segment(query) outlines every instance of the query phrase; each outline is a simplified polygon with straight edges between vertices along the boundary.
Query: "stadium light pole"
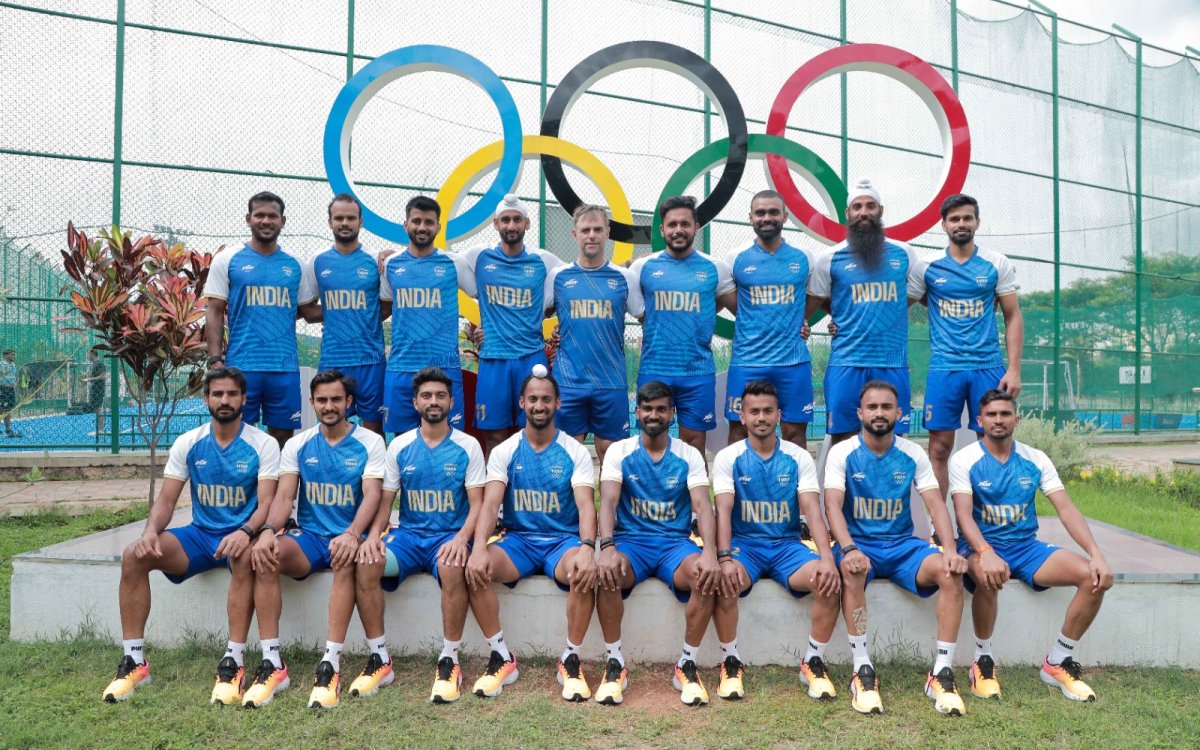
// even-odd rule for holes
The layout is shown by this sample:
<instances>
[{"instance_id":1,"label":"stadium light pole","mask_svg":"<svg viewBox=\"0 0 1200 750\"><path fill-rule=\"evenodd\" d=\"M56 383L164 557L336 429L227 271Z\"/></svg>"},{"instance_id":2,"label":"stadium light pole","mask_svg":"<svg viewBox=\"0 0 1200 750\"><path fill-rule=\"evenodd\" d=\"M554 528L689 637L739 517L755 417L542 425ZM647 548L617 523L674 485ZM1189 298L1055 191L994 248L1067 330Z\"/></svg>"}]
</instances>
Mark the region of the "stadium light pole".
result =
<instances>
[{"instance_id":1,"label":"stadium light pole","mask_svg":"<svg viewBox=\"0 0 1200 750\"><path fill-rule=\"evenodd\" d=\"M1141 37L1119 25L1114 23L1112 27L1135 43L1137 72L1135 94L1135 258L1135 310L1134 435L1140 434L1141 398L1142 375L1141 370L1143 337L1142 326L1142 281L1143 259L1142 225L1142 87L1143 41Z\"/></svg>"}]
</instances>

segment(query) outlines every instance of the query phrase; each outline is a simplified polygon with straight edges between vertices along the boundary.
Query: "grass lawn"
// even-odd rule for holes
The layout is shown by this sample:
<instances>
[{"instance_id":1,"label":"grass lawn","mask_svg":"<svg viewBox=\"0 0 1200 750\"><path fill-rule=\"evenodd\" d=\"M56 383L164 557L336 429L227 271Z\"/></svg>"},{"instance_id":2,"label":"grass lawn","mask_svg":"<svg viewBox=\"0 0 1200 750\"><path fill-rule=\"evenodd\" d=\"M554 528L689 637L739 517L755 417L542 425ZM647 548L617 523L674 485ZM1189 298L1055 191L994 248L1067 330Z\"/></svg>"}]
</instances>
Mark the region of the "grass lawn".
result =
<instances>
[{"instance_id":1,"label":"grass lawn","mask_svg":"<svg viewBox=\"0 0 1200 750\"><path fill-rule=\"evenodd\" d=\"M1200 551L1200 505L1186 503L1165 493L1155 492L1144 483L1121 486L1108 486L1081 481L1070 483L1068 492L1073 501L1087 517L1132 530L1138 533L1184 548ZM1053 506L1039 492L1037 506L1038 515L1056 515Z\"/></svg>"}]
</instances>

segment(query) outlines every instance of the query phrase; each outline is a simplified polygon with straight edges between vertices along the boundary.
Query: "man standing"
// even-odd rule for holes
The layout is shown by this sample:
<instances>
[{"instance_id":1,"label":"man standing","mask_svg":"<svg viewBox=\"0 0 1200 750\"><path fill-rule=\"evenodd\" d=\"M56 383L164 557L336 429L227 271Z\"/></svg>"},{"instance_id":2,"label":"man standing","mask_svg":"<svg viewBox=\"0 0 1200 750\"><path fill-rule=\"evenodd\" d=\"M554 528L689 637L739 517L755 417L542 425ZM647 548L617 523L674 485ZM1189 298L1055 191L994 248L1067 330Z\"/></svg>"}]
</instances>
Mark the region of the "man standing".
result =
<instances>
[{"instance_id":1,"label":"man standing","mask_svg":"<svg viewBox=\"0 0 1200 750\"><path fill-rule=\"evenodd\" d=\"M101 695L107 703L128 699L137 687L150 684L150 668L144 654L144 633L151 606L149 572L160 569L172 583L180 583L194 575L220 566L232 571L227 601L230 637L224 657L219 661L211 702L234 706L242 700L245 646L253 612L254 576L251 567L250 543L261 530L276 531L264 524L275 491L280 453L275 440L241 420L247 381L240 371L230 367L218 367L206 372L203 389L205 403L213 421L182 434L172 445L158 497L153 504L141 536L123 551L119 595L124 651L116 676ZM184 486L191 481L192 524L166 530Z\"/></svg>"},{"instance_id":2,"label":"man standing","mask_svg":"<svg viewBox=\"0 0 1200 750\"><path fill-rule=\"evenodd\" d=\"M281 451L279 488L267 518L270 526L283 529L296 501L296 527L281 535L261 534L252 551L255 574L254 598L263 657L255 679L243 698L243 706L255 707L268 705L278 690L286 689L291 683L279 651L279 626L282 604L280 574L299 580L325 569L333 570L333 581L328 608L328 639L324 662L333 662L333 672L317 671L316 687L332 688L334 706L337 698L337 660L354 606L355 564L361 540L377 514L386 453L383 440L378 434L350 423L346 418L355 393L354 381L339 371L329 370L318 373L310 382L310 401L320 424L291 438Z\"/></svg>"},{"instance_id":3,"label":"man standing","mask_svg":"<svg viewBox=\"0 0 1200 750\"><path fill-rule=\"evenodd\" d=\"M937 651L935 662L926 679L925 691L941 714L962 715L967 711L955 687L952 665L963 605L962 577L967 563L952 547L940 552L936 546L915 537L909 497L914 484L930 515L934 529L942 539L952 539L950 518L925 454L917 445L893 433L901 412L895 385L874 379L863 386L858 413L862 429L859 434L834 446L828 454L825 473L825 508L843 579L843 613L848 629L854 672L850 683L852 707L861 713L882 713L879 683L868 653L866 587L873 578L888 578L896 585L924 599L936 593Z\"/></svg>"},{"instance_id":4,"label":"man standing","mask_svg":"<svg viewBox=\"0 0 1200 750\"><path fill-rule=\"evenodd\" d=\"M909 431L911 400L907 359L908 332L907 307L925 295L921 260L908 245L885 238L882 220L883 206L880 197L869 180L862 180L849 192L847 214L848 240L823 252L817 259L809 283L808 315L820 308L830 313L837 327L825 376L824 389L827 414L827 430L836 444L858 432L859 393L869 380L884 380L897 389L901 413L894 432L901 436Z\"/></svg>"},{"instance_id":5,"label":"man standing","mask_svg":"<svg viewBox=\"0 0 1200 750\"><path fill-rule=\"evenodd\" d=\"M659 207L660 230L666 242L666 250L636 260L631 269L640 284L645 303L642 352L638 376L638 388L650 381L661 381L672 389L678 416L680 438L704 454L706 432L716 427L715 366L711 346L718 306L736 311L737 295L729 268L723 261L710 258L694 249L693 242L698 228L695 199L688 195L666 198Z\"/></svg>"},{"instance_id":6,"label":"man standing","mask_svg":"<svg viewBox=\"0 0 1200 750\"><path fill-rule=\"evenodd\" d=\"M929 432L929 457L944 497L948 486L947 465L953 448L955 431L960 428L964 404L969 412L968 426L977 432L983 431L978 420L978 406L984 393L996 387L1015 397L1019 394L1024 327L1018 300L1015 268L1005 255L976 246L974 238L979 225L978 202L970 196L958 194L947 197L941 206L942 226L950 242L947 248L925 256L924 286L927 292L931 353L925 393L924 423ZM995 309L997 302L1004 316L1007 370L997 343Z\"/></svg>"},{"instance_id":7,"label":"man standing","mask_svg":"<svg viewBox=\"0 0 1200 750\"><path fill-rule=\"evenodd\" d=\"M582 443L589 432L595 436L597 459L602 466L606 451L613 442L627 437L629 432L627 378L624 340L625 314L640 318L645 312L639 283L629 270L612 264L604 255L610 228L605 208L582 204L575 212L572 234L579 246L579 259L569 266L561 266L550 273L549 284L553 290L553 304L558 316L560 344L554 365L555 374L562 387L561 406L556 416L558 427Z\"/></svg>"},{"instance_id":8,"label":"man standing","mask_svg":"<svg viewBox=\"0 0 1200 750\"><path fill-rule=\"evenodd\" d=\"M367 696L394 679L384 626L384 591L394 591L405 578L420 573L429 573L440 583L443 624L443 644L429 701L446 704L459 699L462 678L458 652L462 641L468 605L465 568L482 502L486 471L481 450L475 438L451 426L448 417L454 410L453 380L435 366L419 370L412 382L412 399L421 419L420 426L395 438L389 445L384 482L384 503L380 506L366 544L380 546L382 551L359 563L357 577L357 601L370 653L362 674L351 684L352 695ZM401 498L398 526L387 532L393 500L397 495Z\"/></svg>"},{"instance_id":9,"label":"man standing","mask_svg":"<svg viewBox=\"0 0 1200 750\"><path fill-rule=\"evenodd\" d=\"M1064 696L1075 701L1095 701L1095 693L1082 679L1081 667L1074 657L1075 648L1097 615L1105 593L1113 584L1113 576L1090 531L1087 521L1072 503L1052 463L1043 452L1014 440L1013 434L1020 421L1012 393L993 388L980 399L978 421L984 432L982 439L958 451L950 461L950 480L960 533L959 552L967 556L968 570L966 585L973 591L972 614L977 649L970 674L972 693L981 698L1001 697L991 643L998 611L998 592L1008 580L1016 578L1037 592L1050 587L1075 587L1076 591L1067 609L1064 623L1040 670L1041 681L1060 689ZM1088 554L1088 558L1037 540L1036 494L1039 488L1050 501L1071 538Z\"/></svg>"},{"instance_id":10,"label":"man standing","mask_svg":"<svg viewBox=\"0 0 1200 750\"><path fill-rule=\"evenodd\" d=\"M815 260L809 251L792 246L783 239L782 230L788 217L782 197L773 190L763 190L752 198L749 218L757 239L753 244L726 257L737 287L737 316L727 383L725 411L729 424L729 446L742 440L747 436L747 428L740 420L741 409L737 399L749 381L761 379L773 383L779 396L783 439L805 448L807 424L812 420L814 405L810 354L806 342L808 328L805 321L807 281Z\"/></svg>"},{"instance_id":11,"label":"man standing","mask_svg":"<svg viewBox=\"0 0 1200 750\"><path fill-rule=\"evenodd\" d=\"M474 544L466 571L471 607L491 651L485 674L476 681L472 690L479 697L495 697L518 677L517 662L506 643L501 629L498 598L490 583L516 584L521 578L540 573L550 576L561 589L566 590L567 643L557 667L564 700L586 701L592 694L579 665L578 654L594 610L596 512L594 502L594 471L591 457L583 446L556 428L553 418L561 402L557 382L539 365L520 387L520 404L526 418L524 428L503 442L489 457L483 508L475 529ZM502 505L507 531L500 539L488 545Z\"/></svg>"},{"instance_id":12,"label":"man standing","mask_svg":"<svg viewBox=\"0 0 1200 750\"><path fill-rule=\"evenodd\" d=\"M258 423L260 416L281 448L301 424L301 396L295 326L298 311L307 316L319 316L316 284L301 264L278 245L278 237L285 223L283 199L271 192L260 192L249 198L246 222L253 236L239 249L220 253L213 259L204 293L207 299L206 330L209 368L227 364L243 371L247 380L245 419L251 426ZM225 344L226 316L229 328L228 349Z\"/></svg>"},{"instance_id":13,"label":"man standing","mask_svg":"<svg viewBox=\"0 0 1200 750\"><path fill-rule=\"evenodd\" d=\"M21 434L13 431L11 423L12 413L16 410L17 404L18 371L15 361L15 349L9 348L3 351L3 355L0 361L0 411L3 415L3 419L7 438L21 437Z\"/></svg>"},{"instance_id":14,"label":"man standing","mask_svg":"<svg viewBox=\"0 0 1200 750\"><path fill-rule=\"evenodd\" d=\"M629 678L621 648L621 628L624 610L623 600L636 585L653 575L665 583L686 607L686 627L682 652L672 679L683 703L694 706L708 703L708 694L696 671L695 657L712 615L719 570L715 548L714 525L704 458L696 449L667 433L674 416L673 394L667 385L652 380L638 389L636 413L642 434L616 442L606 456L601 475L600 552L597 573L599 580L596 603L605 643L606 665L603 679L595 694L596 701L609 705L620 704ZM694 512L704 545L703 551L689 538L691 517Z\"/></svg>"},{"instance_id":15,"label":"man standing","mask_svg":"<svg viewBox=\"0 0 1200 750\"><path fill-rule=\"evenodd\" d=\"M722 573L721 590L714 617L723 657L721 697L743 698L742 665L737 650L738 598L747 594L759 578L770 576L796 598L814 593L808 649L801 663L800 677L812 698L832 699L837 695L822 659L839 615L841 583L822 516L815 464L807 451L775 436L782 415L775 386L765 379L747 382L739 398L742 423L748 429L748 438L722 449L713 460L713 487L717 509L717 540ZM816 554L801 541L801 516L811 519Z\"/></svg>"},{"instance_id":16,"label":"man standing","mask_svg":"<svg viewBox=\"0 0 1200 750\"><path fill-rule=\"evenodd\" d=\"M103 415L106 375L104 364L99 361L97 349L89 349L87 353L88 364L85 378L89 408L96 416L96 426L94 435L98 438L103 430L104 420Z\"/></svg>"}]
</instances>

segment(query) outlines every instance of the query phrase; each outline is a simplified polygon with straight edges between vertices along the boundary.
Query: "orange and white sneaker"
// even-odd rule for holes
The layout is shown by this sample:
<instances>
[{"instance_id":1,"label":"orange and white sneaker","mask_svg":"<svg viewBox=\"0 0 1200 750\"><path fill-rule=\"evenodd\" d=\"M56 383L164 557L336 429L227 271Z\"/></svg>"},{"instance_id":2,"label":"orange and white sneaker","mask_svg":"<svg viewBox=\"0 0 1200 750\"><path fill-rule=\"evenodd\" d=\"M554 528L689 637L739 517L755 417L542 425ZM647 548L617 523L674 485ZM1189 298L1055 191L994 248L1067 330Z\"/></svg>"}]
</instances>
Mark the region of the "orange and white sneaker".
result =
<instances>
[{"instance_id":1,"label":"orange and white sneaker","mask_svg":"<svg viewBox=\"0 0 1200 750\"><path fill-rule=\"evenodd\" d=\"M1092 702L1096 700L1096 696L1093 690L1082 679L1082 669L1078 662L1068 657L1060 665L1051 665L1048 661L1044 661L1039 674L1042 681L1047 684L1060 689L1063 695L1072 700L1086 702Z\"/></svg>"},{"instance_id":2,"label":"orange and white sneaker","mask_svg":"<svg viewBox=\"0 0 1200 750\"><path fill-rule=\"evenodd\" d=\"M307 705L311 708L333 708L340 704L340 675L331 662L323 660L318 665L315 671L314 685L310 693Z\"/></svg>"},{"instance_id":3,"label":"orange and white sneaker","mask_svg":"<svg viewBox=\"0 0 1200 750\"><path fill-rule=\"evenodd\" d=\"M445 704L454 702L460 697L461 691L462 675L460 666L449 656L442 656L437 663L435 680L429 700L436 704Z\"/></svg>"},{"instance_id":4,"label":"orange and white sneaker","mask_svg":"<svg viewBox=\"0 0 1200 750\"><path fill-rule=\"evenodd\" d=\"M242 701L245 676L244 667L238 665L232 657L226 656L218 663L216 680L210 698L210 703L221 705L237 705Z\"/></svg>"},{"instance_id":5,"label":"orange and white sneaker","mask_svg":"<svg viewBox=\"0 0 1200 750\"><path fill-rule=\"evenodd\" d=\"M116 676L105 689L102 695L104 701L112 703L125 700L132 696L137 687L151 684L151 677L148 662L136 663L131 656L125 655L119 663Z\"/></svg>"},{"instance_id":6,"label":"orange and white sneaker","mask_svg":"<svg viewBox=\"0 0 1200 750\"><path fill-rule=\"evenodd\" d=\"M851 703L853 709L859 713L868 714L882 714L883 710L879 687L879 680L871 664L864 664L853 674L850 681Z\"/></svg>"},{"instance_id":7,"label":"orange and white sneaker","mask_svg":"<svg viewBox=\"0 0 1200 750\"><path fill-rule=\"evenodd\" d=\"M1000 699L1001 691L997 668L992 657L988 655L981 655L972 665L970 671L970 683L972 694L981 699Z\"/></svg>"},{"instance_id":8,"label":"orange and white sneaker","mask_svg":"<svg viewBox=\"0 0 1200 750\"><path fill-rule=\"evenodd\" d=\"M616 658L609 658L607 662L603 679L595 693L595 700L604 705L617 705L623 702L623 692L628 686L628 671Z\"/></svg>"},{"instance_id":9,"label":"orange and white sneaker","mask_svg":"<svg viewBox=\"0 0 1200 750\"><path fill-rule=\"evenodd\" d=\"M693 706L705 705L710 701L707 692L698 675L695 663L691 660L686 660L682 666L675 666L672 682L674 688L680 691L680 701L686 705Z\"/></svg>"},{"instance_id":10,"label":"orange and white sneaker","mask_svg":"<svg viewBox=\"0 0 1200 750\"><path fill-rule=\"evenodd\" d=\"M744 676L744 666L737 657L730 655L723 660L720 666L720 679L717 691L718 696L726 700L739 700L745 696L745 692L743 680Z\"/></svg>"},{"instance_id":11,"label":"orange and white sneaker","mask_svg":"<svg viewBox=\"0 0 1200 750\"><path fill-rule=\"evenodd\" d=\"M273 700L276 692L287 689L291 685L286 664L278 668L268 659L262 659L255 678L250 687L246 690L242 703L243 707L252 708L266 706Z\"/></svg>"},{"instance_id":12,"label":"orange and white sneaker","mask_svg":"<svg viewBox=\"0 0 1200 750\"><path fill-rule=\"evenodd\" d=\"M497 651L492 651L485 672L474 684L471 692L480 697L496 697L502 693L504 686L511 684L517 680L519 675L515 654L510 653L510 658L506 661Z\"/></svg>"},{"instance_id":13,"label":"orange and white sneaker","mask_svg":"<svg viewBox=\"0 0 1200 750\"><path fill-rule=\"evenodd\" d=\"M557 678L559 683L562 687L562 696L564 700L571 702L587 701L592 694L581 668L580 660L577 654L570 654L565 661L558 661Z\"/></svg>"},{"instance_id":14,"label":"orange and white sneaker","mask_svg":"<svg viewBox=\"0 0 1200 750\"><path fill-rule=\"evenodd\" d=\"M359 676L355 678L350 687L350 694L355 697L367 697L375 694L379 688L392 684L394 677L392 661L384 662L379 654L372 652L368 658L368 662Z\"/></svg>"},{"instance_id":15,"label":"orange and white sneaker","mask_svg":"<svg viewBox=\"0 0 1200 750\"><path fill-rule=\"evenodd\" d=\"M948 667L944 667L935 675L931 670L927 675L924 693L935 701L935 709L940 713L956 716L962 716L966 714L966 707L957 691L952 670Z\"/></svg>"},{"instance_id":16,"label":"orange and white sneaker","mask_svg":"<svg viewBox=\"0 0 1200 750\"><path fill-rule=\"evenodd\" d=\"M836 698L837 693L833 683L822 660L819 656L814 656L800 665L800 680L808 689L808 697L819 700L832 700Z\"/></svg>"}]
</instances>

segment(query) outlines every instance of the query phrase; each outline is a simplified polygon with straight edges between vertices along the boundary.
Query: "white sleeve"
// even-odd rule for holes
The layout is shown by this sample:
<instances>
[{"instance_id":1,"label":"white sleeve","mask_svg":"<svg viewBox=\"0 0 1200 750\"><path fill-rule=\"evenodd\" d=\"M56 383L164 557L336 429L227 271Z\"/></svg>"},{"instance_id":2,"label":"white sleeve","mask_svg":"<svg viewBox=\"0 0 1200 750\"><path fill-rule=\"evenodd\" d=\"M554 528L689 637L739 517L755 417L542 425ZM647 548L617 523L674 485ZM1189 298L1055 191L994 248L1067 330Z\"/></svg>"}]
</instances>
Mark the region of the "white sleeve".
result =
<instances>
[{"instance_id":1,"label":"white sleeve","mask_svg":"<svg viewBox=\"0 0 1200 750\"><path fill-rule=\"evenodd\" d=\"M404 444L403 435L395 437L388 446L386 453L383 477L383 489L389 491L397 491L401 488L400 468L398 462L398 455Z\"/></svg>"},{"instance_id":2,"label":"white sleeve","mask_svg":"<svg viewBox=\"0 0 1200 750\"><path fill-rule=\"evenodd\" d=\"M554 295L553 282L557 271L566 266L559 258L552 253L543 249L537 249L536 253L541 260L545 269L545 274L543 292L543 309L547 310L554 307Z\"/></svg>"},{"instance_id":3,"label":"white sleeve","mask_svg":"<svg viewBox=\"0 0 1200 750\"><path fill-rule=\"evenodd\" d=\"M230 294L229 285L229 265L233 256L238 253L239 249L228 248L221 251L213 258L205 284L204 297L227 300Z\"/></svg>"},{"instance_id":4,"label":"white sleeve","mask_svg":"<svg viewBox=\"0 0 1200 750\"><path fill-rule=\"evenodd\" d=\"M259 444L256 448L260 459L258 479L276 479L279 475L280 451L277 441L266 433L262 432ZM258 428L246 428L256 430Z\"/></svg>"},{"instance_id":5,"label":"white sleeve","mask_svg":"<svg viewBox=\"0 0 1200 750\"><path fill-rule=\"evenodd\" d=\"M555 283L558 276L566 266L560 266L547 272L543 293L544 295L544 308L547 310L558 307L555 298Z\"/></svg>"},{"instance_id":6,"label":"white sleeve","mask_svg":"<svg viewBox=\"0 0 1200 750\"><path fill-rule=\"evenodd\" d=\"M970 479L970 469L978 453L973 444L963 448L952 455L948 463L949 495L959 494L974 495Z\"/></svg>"},{"instance_id":7,"label":"white sleeve","mask_svg":"<svg viewBox=\"0 0 1200 750\"><path fill-rule=\"evenodd\" d=\"M858 442L853 438L834 445L829 451L827 455L824 474L824 490L834 489L844 491L846 487L846 459L849 452L848 448Z\"/></svg>"},{"instance_id":8,"label":"white sleeve","mask_svg":"<svg viewBox=\"0 0 1200 750\"><path fill-rule=\"evenodd\" d=\"M733 471L733 466L736 455L733 445L719 451L715 457L712 468L712 480L711 484L714 495L726 493L734 494L735 490Z\"/></svg>"},{"instance_id":9,"label":"white sleeve","mask_svg":"<svg viewBox=\"0 0 1200 750\"><path fill-rule=\"evenodd\" d=\"M645 305L644 298L637 275L636 277L630 269L618 266L614 266L626 277L628 288L628 293L626 301L626 312L634 318L638 318L644 315L645 311Z\"/></svg>"},{"instance_id":10,"label":"white sleeve","mask_svg":"<svg viewBox=\"0 0 1200 750\"><path fill-rule=\"evenodd\" d=\"M1016 294L1019 288L1016 277L1014 264L1005 256L1001 254L996 254L996 264L998 276L996 287L996 292L997 296L1004 296L1012 294Z\"/></svg>"},{"instance_id":11,"label":"white sleeve","mask_svg":"<svg viewBox=\"0 0 1200 750\"><path fill-rule=\"evenodd\" d=\"M595 487L595 471L591 455L584 446L565 434L561 439L575 444L567 448L573 460L574 466L571 481L572 487Z\"/></svg>"},{"instance_id":12,"label":"white sleeve","mask_svg":"<svg viewBox=\"0 0 1200 750\"><path fill-rule=\"evenodd\" d=\"M482 452L478 441L471 436L464 433L466 440L459 444L465 448L468 455L468 464L465 477L465 489L470 489L483 486L486 482L487 478L486 470Z\"/></svg>"},{"instance_id":13,"label":"white sleeve","mask_svg":"<svg viewBox=\"0 0 1200 750\"><path fill-rule=\"evenodd\" d=\"M1060 478L1056 468L1045 453L1039 450L1033 451L1035 465L1037 465L1041 472L1041 479L1039 486L1044 495L1048 495L1053 492L1064 489L1064 485Z\"/></svg>"},{"instance_id":14,"label":"white sleeve","mask_svg":"<svg viewBox=\"0 0 1200 750\"><path fill-rule=\"evenodd\" d=\"M183 435L172 444L166 464L162 474L166 478L172 478L184 481L189 480L189 468L187 462L187 455L190 449L195 442L191 431Z\"/></svg>"},{"instance_id":15,"label":"white sleeve","mask_svg":"<svg viewBox=\"0 0 1200 750\"><path fill-rule=\"evenodd\" d=\"M486 482L498 481L507 485L509 480L508 475L508 469L518 444L518 439L509 438L492 450L487 462Z\"/></svg>"},{"instance_id":16,"label":"white sleeve","mask_svg":"<svg viewBox=\"0 0 1200 750\"><path fill-rule=\"evenodd\" d=\"M601 482L610 481L623 482L622 460L626 456L624 439L609 446L601 469Z\"/></svg>"},{"instance_id":17,"label":"white sleeve","mask_svg":"<svg viewBox=\"0 0 1200 750\"><path fill-rule=\"evenodd\" d=\"M633 278L631 283L637 283L640 291L641 273L643 268L648 260L654 256L654 254L643 256L634 260L629 268L630 273ZM642 291L643 295L644 297L644 291Z\"/></svg>"},{"instance_id":18,"label":"white sleeve","mask_svg":"<svg viewBox=\"0 0 1200 750\"><path fill-rule=\"evenodd\" d=\"M366 440L364 444L368 453L366 465L362 473L363 478L370 478L381 479L385 477L388 460L386 448L383 439L374 433L368 433L372 436Z\"/></svg>"},{"instance_id":19,"label":"white sleeve","mask_svg":"<svg viewBox=\"0 0 1200 750\"><path fill-rule=\"evenodd\" d=\"M815 463L806 449L797 448L792 455L798 465L797 492L802 493L811 492L819 494L820 490Z\"/></svg>"},{"instance_id":20,"label":"white sleeve","mask_svg":"<svg viewBox=\"0 0 1200 750\"><path fill-rule=\"evenodd\" d=\"M299 474L298 461L298 453L301 446L305 441L308 431L306 430L294 437L287 440L281 452L279 463L279 474Z\"/></svg>"},{"instance_id":21,"label":"white sleeve","mask_svg":"<svg viewBox=\"0 0 1200 750\"><path fill-rule=\"evenodd\" d=\"M301 277L298 302L299 305L304 305L319 299L319 290L311 261L301 262Z\"/></svg>"},{"instance_id":22,"label":"white sleeve","mask_svg":"<svg viewBox=\"0 0 1200 750\"><path fill-rule=\"evenodd\" d=\"M388 276L388 266L393 256L389 256L380 275L380 288L379 295L380 299L391 302L394 297L394 291L390 283Z\"/></svg>"},{"instance_id":23,"label":"white sleeve","mask_svg":"<svg viewBox=\"0 0 1200 750\"><path fill-rule=\"evenodd\" d=\"M697 449L689 444L679 441L683 447L682 452L688 466L687 483L689 490L700 487L709 488L709 478L704 459Z\"/></svg>"},{"instance_id":24,"label":"white sleeve","mask_svg":"<svg viewBox=\"0 0 1200 750\"><path fill-rule=\"evenodd\" d=\"M721 259L713 259L713 262L716 267L718 276L718 282L716 292L717 295L723 295L734 290L736 288L734 280L732 276L731 266Z\"/></svg>"},{"instance_id":25,"label":"white sleeve","mask_svg":"<svg viewBox=\"0 0 1200 750\"><path fill-rule=\"evenodd\" d=\"M907 279L907 297L913 299L922 299L926 293L924 278L926 263L909 245L900 243L908 255L909 265Z\"/></svg>"},{"instance_id":26,"label":"white sleeve","mask_svg":"<svg viewBox=\"0 0 1200 750\"><path fill-rule=\"evenodd\" d=\"M823 252L816 258L812 266L808 283L808 294L828 300L831 296L831 280L830 267L833 255L833 248Z\"/></svg>"},{"instance_id":27,"label":"white sleeve","mask_svg":"<svg viewBox=\"0 0 1200 750\"><path fill-rule=\"evenodd\" d=\"M939 485L936 476L933 472L931 463L925 453L918 447L910 455L913 457L916 464L914 483L918 492L923 492L930 489L938 489Z\"/></svg>"},{"instance_id":28,"label":"white sleeve","mask_svg":"<svg viewBox=\"0 0 1200 750\"><path fill-rule=\"evenodd\" d=\"M477 285L474 271L475 261L482 248L475 248L464 253L449 253L455 265L459 289L472 298L477 297Z\"/></svg>"}]
</instances>

